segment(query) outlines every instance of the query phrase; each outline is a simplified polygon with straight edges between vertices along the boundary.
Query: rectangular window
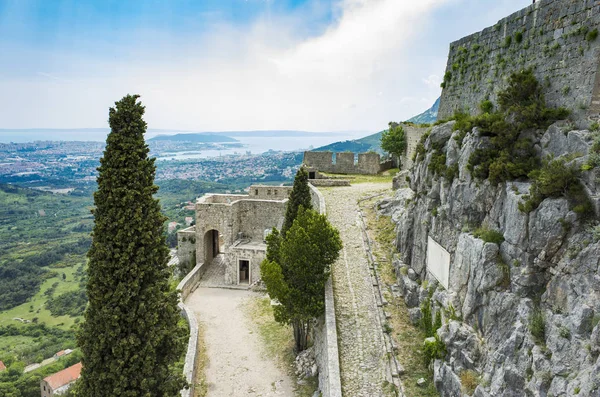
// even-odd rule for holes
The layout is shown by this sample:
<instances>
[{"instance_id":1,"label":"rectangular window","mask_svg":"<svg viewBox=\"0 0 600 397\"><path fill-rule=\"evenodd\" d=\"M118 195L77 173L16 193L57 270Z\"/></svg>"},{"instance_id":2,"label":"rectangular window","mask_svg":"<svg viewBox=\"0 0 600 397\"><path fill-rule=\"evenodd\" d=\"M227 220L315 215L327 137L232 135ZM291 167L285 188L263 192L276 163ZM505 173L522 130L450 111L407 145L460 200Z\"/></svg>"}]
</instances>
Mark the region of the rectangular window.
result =
<instances>
[{"instance_id":1,"label":"rectangular window","mask_svg":"<svg viewBox=\"0 0 600 397\"><path fill-rule=\"evenodd\" d=\"M255 195L258 196L259 194L259 193L258 189L255 189Z\"/></svg>"},{"instance_id":2,"label":"rectangular window","mask_svg":"<svg viewBox=\"0 0 600 397\"><path fill-rule=\"evenodd\" d=\"M278 195L278 191L276 188L274 191L274 195Z\"/></svg>"},{"instance_id":3,"label":"rectangular window","mask_svg":"<svg viewBox=\"0 0 600 397\"><path fill-rule=\"evenodd\" d=\"M268 189L267 191L267 195L271 195L271 189Z\"/></svg>"}]
</instances>

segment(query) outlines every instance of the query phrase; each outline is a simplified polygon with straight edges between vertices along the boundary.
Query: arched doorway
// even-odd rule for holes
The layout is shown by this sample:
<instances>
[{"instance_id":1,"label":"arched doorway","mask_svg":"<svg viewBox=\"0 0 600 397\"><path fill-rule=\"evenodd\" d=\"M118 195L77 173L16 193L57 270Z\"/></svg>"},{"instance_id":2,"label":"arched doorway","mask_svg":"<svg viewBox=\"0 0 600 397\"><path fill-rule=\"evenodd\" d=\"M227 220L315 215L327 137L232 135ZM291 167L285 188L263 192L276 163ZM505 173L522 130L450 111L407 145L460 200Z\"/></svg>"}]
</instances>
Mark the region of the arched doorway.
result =
<instances>
[{"instance_id":1,"label":"arched doorway","mask_svg":"<svg viewBox=\"0 0 600 397\"><path fill-rule=\"evenodd\" d=\"M212 263L214 259L219 257L223 252L223 239L218 230L212 229L205 233L204 238L204 263L208 264Z\"/></svg>"}]
</instances>

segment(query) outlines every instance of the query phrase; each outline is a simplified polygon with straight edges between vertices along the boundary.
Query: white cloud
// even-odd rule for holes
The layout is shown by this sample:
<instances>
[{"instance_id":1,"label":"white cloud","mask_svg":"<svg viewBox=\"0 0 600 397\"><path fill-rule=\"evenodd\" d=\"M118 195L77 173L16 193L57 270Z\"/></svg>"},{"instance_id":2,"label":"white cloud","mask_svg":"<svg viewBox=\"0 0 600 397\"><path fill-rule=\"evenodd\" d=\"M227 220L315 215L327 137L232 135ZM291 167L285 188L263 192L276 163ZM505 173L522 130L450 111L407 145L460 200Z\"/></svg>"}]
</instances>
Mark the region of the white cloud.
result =
<instances>
[{"instance_id":1,"label":"white cloud","mask_svg":"<svg viewBox=\"0 0 600 397\"><path fill-rule=\"evenodd\" d=\"M146 117L150 127L204 130L263 129L350 130L376 130L384 128L390 120L406 119L426 109L439 95L439 74L443 72L445 61L442 57L435 62L418 61L408 49L426 27L430 11L451 0L342 0L337 4L336 19L322 34L306 38L298 33L306 16L286 17L270 15L260 19L251 27L243 29L216 23L204 36L174 45L166 38L130 51L130 56L100 62L78 58L72 54L53 56L57 68L69 67L74 75L70 80L54 79L52 71L38 73L53 81L32 80L0 82L0 90L17 95L4 95L0 102L12 117L11 127L53 127L106 126L107 107L126 93L140 93L147 108ZM11 110L31 109L27 116Z\"/></svg>"}]
</instances>

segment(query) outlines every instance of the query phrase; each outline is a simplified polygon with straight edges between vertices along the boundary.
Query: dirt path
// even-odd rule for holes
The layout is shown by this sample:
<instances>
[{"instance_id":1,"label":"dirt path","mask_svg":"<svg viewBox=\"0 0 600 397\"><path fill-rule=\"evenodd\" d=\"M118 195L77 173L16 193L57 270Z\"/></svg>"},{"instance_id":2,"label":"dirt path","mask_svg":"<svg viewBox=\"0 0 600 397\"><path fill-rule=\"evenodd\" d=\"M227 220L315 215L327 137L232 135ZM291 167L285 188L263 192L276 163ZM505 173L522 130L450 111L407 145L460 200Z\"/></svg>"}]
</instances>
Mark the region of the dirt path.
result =
<instances>
[{"instance_id":1,"label":"dirt path","mask_svg":"<svg viewBox=\"0 0 600 397\"><path fill-rule=\"evenodd\" d=\"M255 294L249 291L208 288L199 288L188 297L186 303L196 314L198 321L203 323L205 340L209 362L205 372L208 389L207 397L215 397L260 396L264 397L279 396L293 396L293 382L283 369L279 368L275 362L265 357L260 338L242 309L244 303Z\"/></svg>"},{"instance_id":2,"label":"dirt path","mask_svg":"<svg viewBox=\"0 0 600 397\"><path fill-rule=\"evenodd\" d=\"M357 200L389 189L389 183L362 183L346 187L321 189L325 198L328 216L333 225L339 229L344 245L340 257L332 269L336 316L338 327L338 342L340 351L341 378L344 397L371 397L384 395L384 383L386 379L385 347L366 255L363 245L361 230L358 224L358 207Z\"/></svg>"}]
</instances>

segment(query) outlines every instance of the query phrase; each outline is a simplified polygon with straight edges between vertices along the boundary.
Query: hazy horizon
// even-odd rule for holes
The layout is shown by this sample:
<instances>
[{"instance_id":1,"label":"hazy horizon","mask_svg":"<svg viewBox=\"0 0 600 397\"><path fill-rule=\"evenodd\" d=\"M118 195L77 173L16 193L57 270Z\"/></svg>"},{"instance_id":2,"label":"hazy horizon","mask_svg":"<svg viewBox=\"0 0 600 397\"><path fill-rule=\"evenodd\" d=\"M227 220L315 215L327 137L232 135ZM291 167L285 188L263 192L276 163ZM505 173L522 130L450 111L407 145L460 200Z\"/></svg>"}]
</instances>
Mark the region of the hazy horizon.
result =
<instances>
[{"instance_id":1,"label":"hazy horizon","mask_svg":"<svg viewBox=\"0 0 600 397\"><path fill-rule=\"evenodd\" d=\"M145 119L152 128L199 131L260 130L279 129L313 131L381 131L391 121L405 120L429 108L439 95L450 42L477 31L530 4L530 0L425 0L418 2L391 0L223 0L148 2L134 0L126 2L91 0L86 2L25 0L19 1L0 0L0 49L11 57L0 65L0 107L3 111L2 128L71 128L106 125L108 108L127 93L139 94L146 109Z\"/></svg>"}]
</instances>

